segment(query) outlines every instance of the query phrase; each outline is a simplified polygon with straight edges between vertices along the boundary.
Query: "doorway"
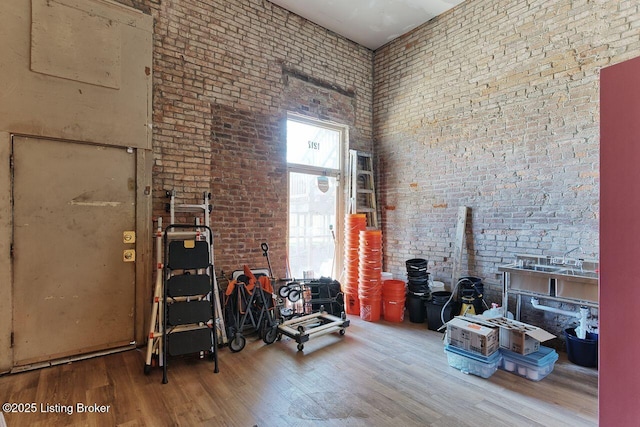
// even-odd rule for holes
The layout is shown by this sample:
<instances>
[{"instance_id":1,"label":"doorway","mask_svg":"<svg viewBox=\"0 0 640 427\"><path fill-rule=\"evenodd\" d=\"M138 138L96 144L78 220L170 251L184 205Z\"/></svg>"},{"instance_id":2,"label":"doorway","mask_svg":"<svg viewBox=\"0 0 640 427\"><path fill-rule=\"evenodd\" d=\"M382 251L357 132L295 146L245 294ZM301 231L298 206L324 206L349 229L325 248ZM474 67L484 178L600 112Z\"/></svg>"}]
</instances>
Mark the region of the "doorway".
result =
<instances>
[{"instance_id":1,"label":"doorway","mask_svg":"<svg viewBox=\"0 0 640 427\"><path fill-rule=\"evenodd\" d=\"M342 268L341 255L341 240L343 225L344 192L341 183L341 171L343 171L346 127L291 114L287 117L287 153L289 196L288 224L289 222L288 248L289 273L293 279L329 277L336 278L338 273Z\"/></svg>"},{"instance_id":2,"label":"doorway","mask_svg":"<svg viewBox=\"0 0 640 427\"><path fill-rule=\"evenodd\" d=\"M96 351L125 346L134 341L135 303L135 264L134 259L126 259L124 251L134 248L123 232L136 230L136 150L37 138L14 136L12 141L13 169L13 266L14 276L13 313L14 367Z\"/></svg>"}]
</instances>

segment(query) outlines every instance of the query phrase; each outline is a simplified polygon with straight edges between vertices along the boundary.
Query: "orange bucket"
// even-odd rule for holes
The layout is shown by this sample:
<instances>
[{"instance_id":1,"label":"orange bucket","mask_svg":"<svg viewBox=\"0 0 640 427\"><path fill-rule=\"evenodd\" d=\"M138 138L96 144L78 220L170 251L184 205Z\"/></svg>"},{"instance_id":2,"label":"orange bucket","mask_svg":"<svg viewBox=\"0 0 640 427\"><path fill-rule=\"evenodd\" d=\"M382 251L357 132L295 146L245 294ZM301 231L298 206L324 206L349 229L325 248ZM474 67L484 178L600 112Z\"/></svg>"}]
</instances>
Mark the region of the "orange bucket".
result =
<instances>
[{"instance_id":1,"label":"orange bucket","mask_svg":"<svg viewBox=\"0 0 640 427\"><path fill-rule=\"evenodd\" d=\"M406 297L405 282L401 280L395 280L384 280L382 288L383 316L386 321L393 322L402 322L404 319L405 303Z\"/></svg>"},{"instance_id":2,"label":"orange bucket","mask_svg":"<svg viewBox=\"0 0 640 427\"><path fill-rule=\"evenodd\" d=\"M381 299L372 299L366 298L360 300L360 317L362 320L374 322L380 320L381 312Z\"/></svg>"},{"instance_id":3,"label":"orange bucket","mask_svg":"<svg viewBox=\"0 0 640 427\"><path fill-rule=\"evenodd\" d=\"M360 231L366 230L366 214L351 214L346 216L345 227L345 243L344 260L347 286L344 286L346 313L359 315L358 292L359 270L359 241ZM350 302L347 296L351 299Z\"/></svg>"},{"instance_id":4,"label":"orange bucket","mask_svg":"<svg viewBox=\"0 0 640 427\"><path fill-rule=\"evenodd\" d=\"M345 312L346 314L359 315L361 310L357 292L352 294L348 293L344 293Z\"/></svg>"},{"instance_id":5,"label":"orange bucket","mask_svg":"<svg viewBox=\"0 0 640 427\"><path fill-rule=\"evenodd\" d=\"M383 316L386 321L393 322L403 322L404 318L405 300L404 298L401 300L383 300Z\"/></svg>"},{"instance_id":6,"label":"orange bucket","mask_svg":"<svg viewBox=\"0 0 640 427\"><path fill-rule=\"evenodd\" d=\"M382 253L380 249L381 245L381 231L377 230L360 230L359 243L358 289L359 297L361 301L361 317L365 320L374 321L379 320L380 314L380 303L382 287L381 277L382 271ZM365 308L363 301L370 301ZM376 301L377 307L374 306Z\"/></svg>"},{"instance_id":7,"label":"orange bucket","mask_svg":"<svg viewBox=\"0 0 640 427\"><path fill-rule=\"evenodd\" d=\"M405 291L405 282L401 280L396 280L393 279L389 280L384 280L383 283L383 292L400 292L404 293Z\"/></svg>"}]
</instances>

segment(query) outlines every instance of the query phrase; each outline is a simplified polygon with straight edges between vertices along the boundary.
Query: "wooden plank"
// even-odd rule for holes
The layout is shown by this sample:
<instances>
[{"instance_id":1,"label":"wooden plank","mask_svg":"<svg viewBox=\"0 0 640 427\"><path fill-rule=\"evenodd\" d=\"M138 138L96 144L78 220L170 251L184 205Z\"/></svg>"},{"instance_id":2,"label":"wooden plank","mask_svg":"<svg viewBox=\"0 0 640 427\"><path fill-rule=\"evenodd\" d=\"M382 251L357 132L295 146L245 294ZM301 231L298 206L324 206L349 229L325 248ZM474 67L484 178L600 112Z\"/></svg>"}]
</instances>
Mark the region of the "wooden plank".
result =
<instances>
[{"instance_id":1,"label":"wooden plank","mask_svg":"<svg viewBox=\"0 0 640 427\"><path fill-rule=\"evenodd\" d=\"M453 250L452 253L453 257L452 276L451 289L454 289L456 282L459 280L463 250L464 240L466 228L466 220L469 208L465 206L460 206L458 210L456 226L456 232Z\"/></svg>"}]
</instances>

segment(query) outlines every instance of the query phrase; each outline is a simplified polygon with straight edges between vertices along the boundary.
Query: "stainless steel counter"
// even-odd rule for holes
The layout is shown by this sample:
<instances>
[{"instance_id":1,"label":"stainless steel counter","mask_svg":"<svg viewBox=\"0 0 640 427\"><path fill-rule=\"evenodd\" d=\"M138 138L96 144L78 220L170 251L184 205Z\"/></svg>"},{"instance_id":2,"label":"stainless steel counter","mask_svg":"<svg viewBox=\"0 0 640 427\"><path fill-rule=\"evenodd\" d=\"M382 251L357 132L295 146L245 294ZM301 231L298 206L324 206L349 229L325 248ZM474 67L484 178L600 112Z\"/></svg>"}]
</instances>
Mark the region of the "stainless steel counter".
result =
<instances>
[{"instance_id":1,"label":"stainless steel counter","mask_svg":"<svg viewBox=\"0 0 640 427\"><path fill-rule=\"evenodd\" d=\"M598 307L598 288L599 284L598 273L599 266L597 261L560 257L517 255L514 263L499 266L498 270L503 273L503 305L507 307L509 294L515 294L517 299L516 319L520 318L521 295L526 295L594 307Z\"/></svg>"}]
</instances>

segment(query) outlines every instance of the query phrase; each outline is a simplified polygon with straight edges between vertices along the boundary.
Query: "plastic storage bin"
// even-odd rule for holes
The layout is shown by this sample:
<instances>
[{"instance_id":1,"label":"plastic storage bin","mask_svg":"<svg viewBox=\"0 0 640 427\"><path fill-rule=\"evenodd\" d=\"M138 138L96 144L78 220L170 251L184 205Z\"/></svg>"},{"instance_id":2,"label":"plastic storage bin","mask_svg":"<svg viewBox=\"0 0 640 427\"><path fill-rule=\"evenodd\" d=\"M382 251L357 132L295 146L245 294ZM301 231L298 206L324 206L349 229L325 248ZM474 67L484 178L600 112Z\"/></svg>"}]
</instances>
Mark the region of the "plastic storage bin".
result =
<instances>
[{"instance_id":1,"label":"plastic storage bin","mask_svg":"<svg viewBox=\"0 0 640 427\"><path fill-rule=\"evenodd\" d=\"M489 356L483 356L477 353L473 353L450 345L445 345L445 352L447 355L449 365L461 371L466 374L472 374L483 378L487 378L494 374L498 368L502 359L500 352L498 350Z\"/></svg>"},{"instance_id":2,"label":"plastic storage bin","mask_svg":"<svg viewBox=\"0 0 640 427\"><path fill-rule=\"evenodd\" d=\"M502 356L502 360L500 366L501 369L515 374L533 381L538 381L546 377L553 370L555 362L558 360L558 354L554 349L542 346L540 346L540 350L525 356L505 349L499 349Z\"/></svg>"}]
</instances>

